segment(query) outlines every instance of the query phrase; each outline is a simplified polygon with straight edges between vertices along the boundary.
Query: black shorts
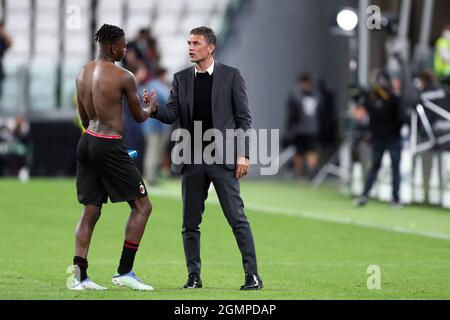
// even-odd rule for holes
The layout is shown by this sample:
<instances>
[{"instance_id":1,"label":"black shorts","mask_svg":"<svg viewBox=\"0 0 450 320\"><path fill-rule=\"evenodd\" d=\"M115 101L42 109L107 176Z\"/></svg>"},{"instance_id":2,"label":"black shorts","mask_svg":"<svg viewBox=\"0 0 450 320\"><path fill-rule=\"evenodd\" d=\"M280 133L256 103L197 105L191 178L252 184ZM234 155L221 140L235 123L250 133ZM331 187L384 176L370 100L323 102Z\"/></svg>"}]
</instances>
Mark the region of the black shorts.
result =
<instances>
[{"instance_id":1,"label":"black shorts","mask_svg":"<svg viewBox=\"0 0 450 320\"><path fill-rule=\"evenodd\" d=\"M314 136L298 135L295 139L295 144L297 151L298 154L302 155L306 153L311 152L318 151L320 145L319 140L318 138Z\"/></svg>"},{"instance_id":2,"label":"black shorts","mask_svg":"<svg viewBox=\"0 0 450 320\"><path fill-rule=\"evenodd\" d=\"M88 205L100 205L107 202L108 195L112 203L119 202L128 202L133 201L141 197L147 196L147 190L141 175L130 157L121 137L105 136L101 137L98 135L94 136L88 133L84 133L79 141L77 149L77 177L76 181L78 200L81 204Z\"/></svg>"}]
</instances>

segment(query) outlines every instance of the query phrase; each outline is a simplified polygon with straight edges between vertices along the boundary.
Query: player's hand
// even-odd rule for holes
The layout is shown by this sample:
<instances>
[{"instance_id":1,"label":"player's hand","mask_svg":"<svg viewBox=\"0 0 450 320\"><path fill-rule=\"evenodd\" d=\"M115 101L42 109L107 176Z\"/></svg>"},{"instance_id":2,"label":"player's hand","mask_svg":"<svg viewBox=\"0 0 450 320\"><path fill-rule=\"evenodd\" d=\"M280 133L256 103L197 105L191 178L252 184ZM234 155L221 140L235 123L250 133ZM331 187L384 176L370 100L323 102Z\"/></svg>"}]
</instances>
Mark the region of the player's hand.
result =
<instances>
[{"instance_id":1,"label":"player's hand","mask_svg":"<svg viewBox=\"0 0 450 320\"><path fill-rule=\"evenodd\" d=\"M151 108L151 114L152 114L157 110L158 106L157 96L155 91L153 88L150 92L150 95L146 89L144 89L144 96L143 94L144 103L147 107Z\"/></svg>"},{"instance_id":2,"label":"player's hand","mask_svg":"<svg viewBox=\"0 0 450 320\"><path fill-rule=\"evenodd\" d=\"M236 179L239 179L244 176L248 174L249 164L249 159L248 159L245 157L239 157L237 161L236 168Z\"/></svg>"}]
</instances>

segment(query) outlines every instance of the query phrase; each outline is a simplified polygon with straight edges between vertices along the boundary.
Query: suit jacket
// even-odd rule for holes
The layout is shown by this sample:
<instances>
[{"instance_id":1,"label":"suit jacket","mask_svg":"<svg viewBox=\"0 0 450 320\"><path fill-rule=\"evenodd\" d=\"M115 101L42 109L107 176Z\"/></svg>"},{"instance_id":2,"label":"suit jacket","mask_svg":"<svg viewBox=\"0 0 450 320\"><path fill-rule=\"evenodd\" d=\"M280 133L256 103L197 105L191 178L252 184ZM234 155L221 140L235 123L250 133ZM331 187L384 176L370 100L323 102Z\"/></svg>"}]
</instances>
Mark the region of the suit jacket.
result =
<instances>
[{"instance_id":1,"label":"suit jacket","mask_svg":"<svg viewBox=\"0 0 450 320\"><path fill-rule=\"evenodd\" d=\"M245 83L239 69L215 62L213 74L212 99L212 112L213 128L221 131L224 138L223 148L216 151L230 170L234 170L238 156L242 156L249 157L249 141L245 138L245 146L242 147L244 154L238 154L239 150L236 139L226 139L226 129L241 129L245 132L251 128L251 117L248 105L248 100ZM164 123L171 124L179 120L179 127L190 131L193 125L194 91L194 79L195 75L194 66L193 66L175 74L172 85L169 99L165 108L158 108L157 112L151 116ZM233 144L234 148L233 163L226 164L224 159L227 159L226 148L228 144ZM180 165L172 165L172 170L176 173L180 173L184 167L184 163Z\"/></svg>"}]
</instances>

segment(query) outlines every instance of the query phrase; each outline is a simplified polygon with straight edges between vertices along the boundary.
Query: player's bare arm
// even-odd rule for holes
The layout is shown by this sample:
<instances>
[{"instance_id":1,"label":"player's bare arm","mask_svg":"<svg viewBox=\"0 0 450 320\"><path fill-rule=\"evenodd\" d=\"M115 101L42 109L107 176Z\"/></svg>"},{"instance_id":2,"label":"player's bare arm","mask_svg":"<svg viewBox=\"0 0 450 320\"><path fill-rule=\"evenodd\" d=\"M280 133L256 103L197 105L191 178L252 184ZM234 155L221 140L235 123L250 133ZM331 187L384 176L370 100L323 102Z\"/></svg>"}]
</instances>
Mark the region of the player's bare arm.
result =
<instances>
[{"instance_id":1,"label":"player's bare arm","mask_svg":"<svg viewBox=\"0 0 450 320\"><path fill-rule=\"evenodd\" d=\"M87 114L84 106L81 100L79 95L77 95L77 103L78 113L80 117L84 129L88 128L89 124L89 118Z\"/></svg>"},{"instance_id":2,"label":"player's bare arm","mask_svg":"<svg viewBox=\"0 0 450 320\"><path fill-rule=\"evenodd\" d=\"M137 92L137 83L134 75L129 72L126 72L124 78L124 93L126 97L130 110L134 120L138 122L143 122L147 120L150 116L157 106L157 102L156 95L153 90L151 96L145 90L143 94L144 100L144 106L142 106L139 96Z\"/></svg>"}]
</instances>

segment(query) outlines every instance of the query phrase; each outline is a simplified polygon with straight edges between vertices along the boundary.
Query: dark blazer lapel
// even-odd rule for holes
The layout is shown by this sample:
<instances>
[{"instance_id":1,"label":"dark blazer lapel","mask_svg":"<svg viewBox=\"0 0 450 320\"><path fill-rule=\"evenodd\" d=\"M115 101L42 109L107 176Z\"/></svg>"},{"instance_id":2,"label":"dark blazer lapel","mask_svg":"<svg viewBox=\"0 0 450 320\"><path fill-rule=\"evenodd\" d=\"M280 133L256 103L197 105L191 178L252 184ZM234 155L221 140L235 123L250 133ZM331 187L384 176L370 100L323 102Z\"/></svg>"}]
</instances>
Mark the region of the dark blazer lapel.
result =
<instances>
[{"instance_id":1,"label":"dark blazer lapel","mask_svg":"<svg viewBox=\"0 0 450 320\"><path fill-rule=\"evenodd\" d=\"M222 83L222 69L220 64L216 62L215 62L213 74L212 96L212 102L211 100L212 106L212 113L214 116L215 112L214 111L216 106L216 102L219 94Z\"/></svg>"},{"instance_id":2,"label":"dark blazer lapel","mask_svg":"<svg viewBox=\"0 0 450 320\"><path fill-rule=\"evenodd\" d=\"M194 75L195 77L194 67L192 67L191 69L190 67L187 77L187 83L186 87L187 93L187 98L189 109L189 118L191 123L193 115L194 94Z\"/></svg>"}]
</instances>

